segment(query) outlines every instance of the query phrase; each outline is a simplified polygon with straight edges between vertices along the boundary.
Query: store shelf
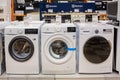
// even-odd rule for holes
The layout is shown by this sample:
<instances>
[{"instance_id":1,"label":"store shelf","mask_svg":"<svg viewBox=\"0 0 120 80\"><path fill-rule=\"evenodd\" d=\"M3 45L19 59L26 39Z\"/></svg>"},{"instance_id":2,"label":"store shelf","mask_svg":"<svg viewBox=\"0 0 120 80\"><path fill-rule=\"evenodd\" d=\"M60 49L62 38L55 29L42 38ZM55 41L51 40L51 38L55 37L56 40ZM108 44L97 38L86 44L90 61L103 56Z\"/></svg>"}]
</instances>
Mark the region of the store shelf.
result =
<instances>
[{"instance_id":1,"label":"store shelf","mask_svg":"<svg viewBox=\"0 0 120 80\"><path fill-rule=\"evenodd\" d=\"M23 17L27 15L18 14L14 14L15 18L16 16L20 16Z\"/></svg>"},{"instance_id":2,"label":"store shelf","mask_svg":"<svg viewBox=\"0 0 120 80\"><path fill-rule=\"evenodd\" d=\"M14 21L16 20L16 17L23 17L27 15L22 14L15 14L14 11L15 6L14 5L14 0L11 0L11 11L12 9L11 14L11 20Z\"/></svg>"},{"instance_id":3,"label":"store shelf","mask_svg":"<svg viewBox=\"0 0 120 80\"><path fill-rule=\"evenodd\" d=\"M14 11L14 0L11 0L11 20L14 21L15 20Z\"/></svg>"},{"instance_id":4,"label":"store shelf","mask_svg":"<svg viewBox=\"0 0 120 80\"><path fill-rule=\"evenodd\" d=\"M108 20L107 15L108 14L99 14L99 19L102 20Z\"/></svg>"},{"instance_id":5,"label":"store shelf","mask_svg":"<svg viewBox=\"0 0 120 80\"><path fill-rule=\"evenodd\" d=\"M88 2L88 0L84 0L84 2Z\"/></svg>"}]
</instances>

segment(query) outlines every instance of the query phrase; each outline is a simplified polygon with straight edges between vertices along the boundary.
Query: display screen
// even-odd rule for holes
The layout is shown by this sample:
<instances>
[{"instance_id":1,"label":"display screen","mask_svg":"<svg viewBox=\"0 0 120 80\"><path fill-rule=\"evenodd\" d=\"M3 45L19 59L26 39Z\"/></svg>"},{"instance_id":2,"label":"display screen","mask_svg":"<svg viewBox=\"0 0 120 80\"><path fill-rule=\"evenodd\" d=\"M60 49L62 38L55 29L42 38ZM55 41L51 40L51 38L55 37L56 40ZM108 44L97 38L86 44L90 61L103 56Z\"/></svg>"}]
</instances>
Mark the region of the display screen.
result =
<instances>
[{"instance_id":1,"label":"display screen","mask_svg":"<svg viewBox=\"0 0 120 80\"><path fill-rule=\"evenodd\" d=\"M25 34L38 34L38 29L25 29Z\"/></svg>"},{"instance_id":2,"label":"display screen","mask_svg":"<svg viewBox=\"0 0 120 80\"><path fill-rule=\"evenodd\" d=\"M67 32L76 32L76 27L68 27L67 30Z\"/></svg>"}]
</instances>

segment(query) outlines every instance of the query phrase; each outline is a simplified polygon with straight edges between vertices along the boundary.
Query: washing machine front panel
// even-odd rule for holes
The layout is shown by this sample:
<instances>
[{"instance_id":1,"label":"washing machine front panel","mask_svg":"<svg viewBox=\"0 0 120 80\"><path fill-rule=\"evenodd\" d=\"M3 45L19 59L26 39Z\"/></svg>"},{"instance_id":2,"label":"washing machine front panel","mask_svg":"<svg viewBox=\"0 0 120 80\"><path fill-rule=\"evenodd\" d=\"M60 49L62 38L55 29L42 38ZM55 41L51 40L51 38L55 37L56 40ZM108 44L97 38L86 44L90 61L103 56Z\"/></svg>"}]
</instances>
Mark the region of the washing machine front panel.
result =
<instances>
[{"instance_id":1,"label":"washing machine front panel","mask_svg":"<svg viewBox=\"0 0 120 80\"><path fill-rule=\"evenodd\" d=\"M108 40L103 37L99 36L95 36L87 40L83 48L83 53L86 59L90 62L95 64L99 64L107 60L110 55L111 51L111 45L109 44L111 44Z\"/></svg>"},{"instance_id":2,"label":"washing machine front panel","mask_svg":"<svg viewBox=\"0 0 120 80\"><path fill-rule=\"evenodd\" d=\"M112 26L94 23L86 23L84 24L80 24L79 31L79 35L80 33L79 38L79 73L110 73L112 72L112 68L113 54L113 36L114 30Z\"/></svg>"},{"instance_id":3,"label":"washing machine front panel","mask_svg":"<svg viewBox=\"0 0 120 80\"><path fill-rule=\"evenodd\" d=\"M18 25L16 22L16 24L12 24L6 27L5 28L5 35L4 33L5 39L5 50L6 48L5 52L6 56L5 55L6 63L6 73L8 74L17 75L15 74L20 75L24 75L33 74L31 75L35 74L39 74L40 72L40 67L41 69L40 62L40 53L39 55L40 47L40 40L39 42L40 38L40 30L41 24L33 23L32 24L21 22L19 23L18 21Z\"/></svg>"},{"instance_id":4,"label":"washing machine front panel","mask_svg":"<svg viewBox=\"0 0 120 80\"><path fill-rule=\"evenodd\" d=\"M32 41L28 38L24 36L18 36L14 38L13 38L10 43L9 46L9 51L12 58L17 61L22 62L29 60L32 56L34 52L34 47Z\"/></svg>"}]
</instances>

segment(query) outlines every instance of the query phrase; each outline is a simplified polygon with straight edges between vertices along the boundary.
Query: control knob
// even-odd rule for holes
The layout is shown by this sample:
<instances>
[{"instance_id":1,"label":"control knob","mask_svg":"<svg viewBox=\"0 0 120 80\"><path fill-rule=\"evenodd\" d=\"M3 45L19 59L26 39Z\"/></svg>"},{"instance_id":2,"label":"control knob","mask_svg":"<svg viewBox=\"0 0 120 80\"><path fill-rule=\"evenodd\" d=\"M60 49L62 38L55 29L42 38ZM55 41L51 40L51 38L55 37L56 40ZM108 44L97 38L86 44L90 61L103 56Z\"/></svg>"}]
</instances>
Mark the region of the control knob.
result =
<instances>
[{"instance_id":1,"label":"control knob","mask_svg":"<svg viewBox=\"0 0 120 80\"><path fill-rule=\"evenodd\" d=\"M98 34L99 32L99 30L95 30L95 33Z\"/></svg>"}]
</instances>

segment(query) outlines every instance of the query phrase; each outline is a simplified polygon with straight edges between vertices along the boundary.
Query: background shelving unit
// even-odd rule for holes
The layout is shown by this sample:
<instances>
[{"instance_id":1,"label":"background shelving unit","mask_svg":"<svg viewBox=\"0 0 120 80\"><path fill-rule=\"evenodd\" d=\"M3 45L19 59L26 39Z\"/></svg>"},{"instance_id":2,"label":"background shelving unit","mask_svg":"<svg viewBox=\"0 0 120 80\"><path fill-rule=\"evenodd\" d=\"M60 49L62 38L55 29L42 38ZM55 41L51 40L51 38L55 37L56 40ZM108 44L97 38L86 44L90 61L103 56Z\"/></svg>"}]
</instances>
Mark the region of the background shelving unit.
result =
<instances>
[{"instance_id":1,"label":"background shelving unit","mask_svg":"<svg viewBox=\"0 0 120 80\"><path fill-rule=\"evenodd\" d=\"M23 17L27 15L19 14L18 15L16 14L15 13L14 7L15 8L14 4L14 0L11 0L11 19L12 21L16 20L16 17ZM53 1L51 0L47 0L47 2L51 3ZM81 1L87 2L89 0L83 0Z\"/></svg>"},{"instance_id":2,"label":"background shelving unit","mask_svg":"<svg viewBox=\"0 0 120 80\"><path fill-rule=\"evenodd\" d=\"M15 2L14 0L11 0L11 19L12 21L16 20L17 17L23 18L25 16L27 15L21 14L15 14L15 4L14 6Z\"/></svg>"}]
</instances>

